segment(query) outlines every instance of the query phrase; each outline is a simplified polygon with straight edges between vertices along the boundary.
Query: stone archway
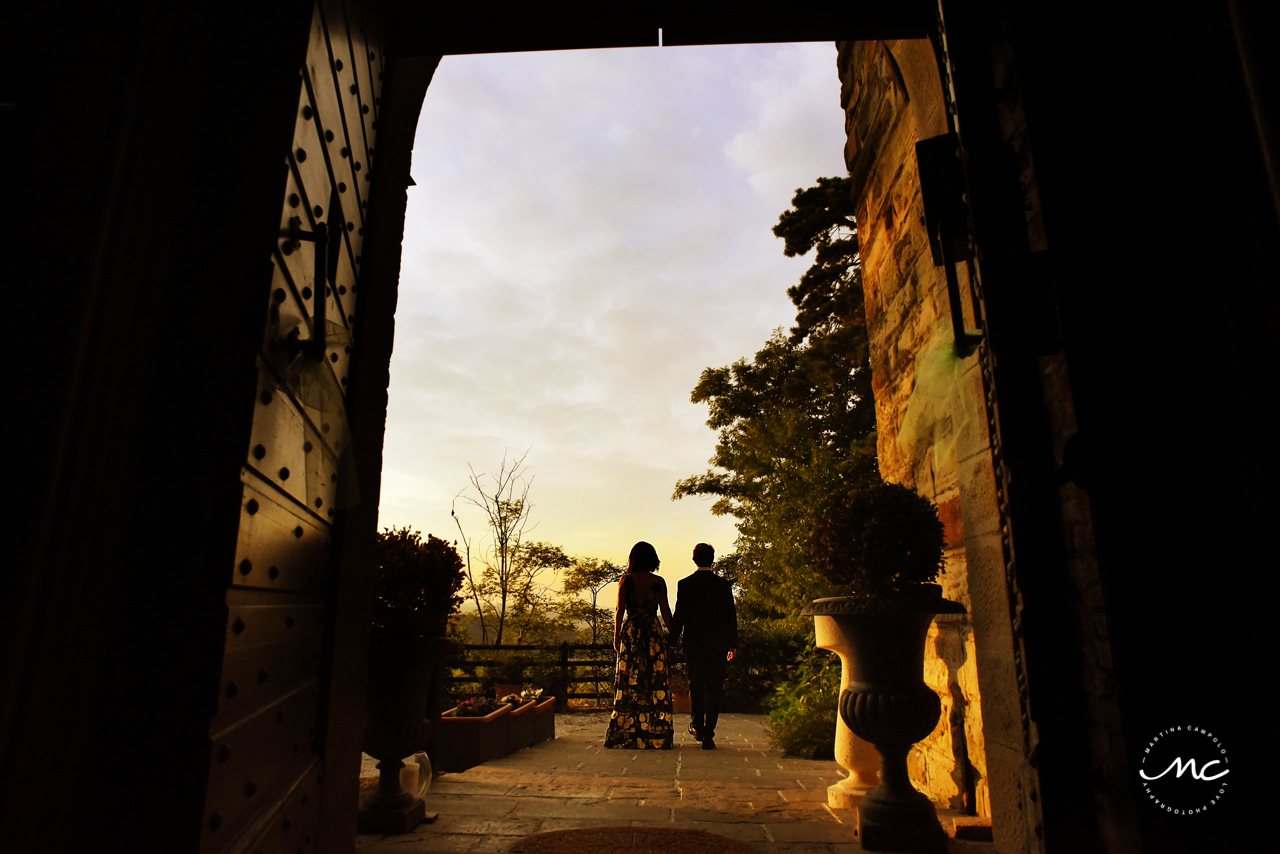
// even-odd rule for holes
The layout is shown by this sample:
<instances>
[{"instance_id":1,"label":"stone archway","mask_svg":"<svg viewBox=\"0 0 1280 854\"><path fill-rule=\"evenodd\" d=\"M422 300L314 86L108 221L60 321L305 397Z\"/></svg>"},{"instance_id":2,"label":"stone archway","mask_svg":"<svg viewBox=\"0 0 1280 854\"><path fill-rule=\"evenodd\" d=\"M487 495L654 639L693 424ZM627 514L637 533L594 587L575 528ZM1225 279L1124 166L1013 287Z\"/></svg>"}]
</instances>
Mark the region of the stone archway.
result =
<instances>
[{"instance_id":1,"label":"stone archway","mask_svg":"<svg viewBox=\"0 0 1280 854\"><path fill-rule=\"evenodd\" d=\"M1113 717L1054 718L1057 708L1121 710L1125 728L1148 726L1164 706L1161 690L1193 666L1205 688L1180 694L1175 705L1240 739L1261 727L1261 705L1243 702L1213 666L1234 649L1253 649L1260 599L1201 571L1190 590L1166 582L1151 545L1174 541L1204 566L1269 566L1267 503L1254 501L1250 486L1272 480L1269 456L1248 454L1266 434L1261 380L1275 375L1264 322L1274 313L1274 273L1273 110L1246 73L1262 56L1237 3L1202 16L1175 9L1157 20L1123 2L1069 21L1048 20L1036 4L987 5L950 0L955 91L970 173L990 335L999 357L982 409L998 418L1008 513L994 530L965 527L991 545L992 602L1004 592L1009 619L991 622L1027 654L999 731L1033 736L1009 749L1008 809L1026 818L1000 850L1036 850L1097 840L1123 851L1134 822L1109 806L1126 798ZM2 597L1 814L16 848L72 852L101 837L136 851L201 848L227 639L229 579L239 572L237 550L265 316L273 295L269 248L280 239L282 163L291 151L313 4L85 8L71 17L30 6L13 24L13 81L5 97L6 210L8 304L19 339L11 396L18 439L12 596ZM355 767L342 758L357 744L365 627L361 569L374 524L388 358L411 134L443 33L480 32L510 39L489 49L529 48L517 40L579 32L562 18L539 27L511 18L387 4L420 16L404 32L423 41L391 49L397 63L381 96L386 117L376 155L368 231L362 355L353 360L351 420L364 502L335 514L316 722L323 773L315 848L343 850L353 829ZM1173 466L1203 439L1177 419L1151 425L1125 382L1165 342L1149 330L1192 327L1195 347L1237 367L1218 378L1188 358L1196 384L1218 389L1212 462ZM1186 200L1150 172L1152 165L1187 178L1209 215L1198 224L1221 254L1174 254L1158 217L1129 216L1100 226L1091 199L1132 184L1155 210L1174 210ZM850 30L826 31L832 19L806 4L785 14L791 40L820 19L823 40L916 37L933 25L933 3L901 12L843 8ZM1066 481L1088 492L1111 574L1078 574L1058 553ZM1055 228L1056 265L1028 250L1026 196L1016 176L1033 127L1044 226ZM1068 455L1037 397L1068 381L1079 407L1082 438ZM1212 288L1190 315L1133 282L1179 280L1187 265ZM749 40L779 32L776 19L690 22L690 40ZM1071 48L1123 27L1160 35L1077 67ZM1129 175L1104 145L1109 122L1124 122L1144 144L1142 166ZM1203 623L1173 656L1150 640L1167 632L1166 617L1196 603ZM1185 851L1197 837L1143 812L1137 823L1148 845ZM1090 92L1104 90L1113 79L1142 81L1142 95L1097 116ZM1088 250L1097 232L1142 248L1099 269ZM1203 124L1186 118L1176 141L1168 139L1167 116L1188 114L1173 93L1198 93ZM1038 350L1056 327L1072 372L1045 371ZM1186 392L1168 375L1147 372L1156 408ZM105 787L67 781L89 757L110 776ZM657 28L647 12L609 36L616 43ZM1195 508L1186 525L1148 512L1175 503ZM1162 52L1168 43L1202 58L1184 68ZM1241 804L1261 790L1240 767ZM267 806L254 814L266 822L288 818ZM1017 775L1031 767L1044 797ZM238 796L254 799L262 790L244 780ZM1151 79L1154 67L1173 75L1178 86ZM1099 657L1111 643L1123 668ZM1059 65L1089 82L1055 77ZM1081 630L1103 644L1076 645ZM1002 535L1019 548L1011 565ZM680 36L663 18L667 43Z\"/></svg>"}]
</instances>

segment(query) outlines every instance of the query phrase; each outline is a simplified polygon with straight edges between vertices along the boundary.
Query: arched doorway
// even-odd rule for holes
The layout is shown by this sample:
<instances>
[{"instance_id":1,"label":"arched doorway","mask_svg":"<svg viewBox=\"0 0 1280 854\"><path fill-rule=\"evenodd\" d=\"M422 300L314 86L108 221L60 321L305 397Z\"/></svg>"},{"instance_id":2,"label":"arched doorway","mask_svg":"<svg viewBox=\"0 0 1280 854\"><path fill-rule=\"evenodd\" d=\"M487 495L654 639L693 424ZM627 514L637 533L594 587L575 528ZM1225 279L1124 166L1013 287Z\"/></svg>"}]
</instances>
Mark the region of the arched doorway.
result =
<instances>
[{"instance_id":1,"label":"arched doorway","mask_svg":"<svg viewBox=\"0 0 1280 854\"><path fill-rule=\"evenodd\" d=\"M4 232L15 237L7 279L21 345L12 400L22 439L13 456L21 500L12 518L19 573L3 606L3 814L17 847L71 851L102 835L134 850L226 849L205 836L219 757L209 723L256 689L275 727L310 719L326 769L288 759L314 821L307 845L340 850L353 824L363 642L362 553L374 528L400 231L413 125L434 64L427 50L504 49L569 46L570 23L390 6L395 63L377 91L366 44L348 28L347 54L363 58L367 80L343 80L361 118L343 125L351 136L380 107L361 269L347 407L362 503L326 515L337 496L294 490L291 463L274 468L281 505L311 514L278 529L298 547L329 541L328 588L275 612L288 633L323 611L319 668L296 683L319 693L305 710L270 705L278 667L236 655L235 600L263 562L237 551L249 512L244 473L252 458L263 397L257 365L277 274L305 256L309 242L273 268L266 260L281 242L281 189L299 122L299 69L305 60L315 8L299 1L282 7L98 9L55 20L45 11L10 28L22 37L8 54L16 69L3 113L9 195ZM1257 284L1274 277L1265 248L1275 242L1274 199L1259 150L1275 150L1238 63L1251 57L1249 32L1220 10L1205 19L1174 13L1153 25L1180 45L1210 46L1203 71L1221 84L1205 102L1215 121L1184 129L1213 158L1182 158L1215 215L1204 226L1231 251L1202 273L1228 296L1205 301L1216 321L1199 331L1204 347L1246 367L1225 380L1223 444L1230 466L1187 466L1180 480L1149 464L1139 469L1164 491L1190 483L1200 511L1224 532L1230 566L1268 565L1265 514L1247 498L1254 471L1270 472L1269 460L1241 457L1263 432L1262 397L1245 394L1253 377L1270 377L1274 357L1256 347L1272 304ZM1101 128L1086 99L1041 64L1069 55L1042 35L1024 41L1027 106L1042 120L1038 147L1057 168L1048 221L1087 245L1089 214L1072 183L1103 191L1120 179L1114 168L1076 173L1062 165ZM1088 379L1094 425L1113 438L1141 420L1132 402L1118 428L1107 429L1105 409L1123 392L1109 366L1142 364L1139 350L1122 342L1146 318L1135 292L1104 276L1099 286L1067 289L1074 376ZM1143 564L1142 538L1125 532L1125 484L1111 487L1111 535L1130 578L1106 614L1120 627L1130 655L1129 680L1145 687L1178 679L1178 664L1142 646L1187 599ZM690 39L755 40L773 33L800 40L819 19L822 40L926 36L936 17L931 3L884 11L847 10L848 29L806 6L775 20L693 20ZM1012 767L1052 758L1036 772L1060 787L1045 791L1045 823L1027 827L1024 849L1037 850L1092 806L1053 811L1092 770L1067 748L1081 733L1058 723L1052 749L1035 756L1032 742L1009 745ZM1207 674L1259 617L1215 578L1199 577L1194 592L1212 628L1182 649ZM1028 588L1012 630L1036 624L1043 655L1013 692L1053 699L1056 657L1042 628L1080 622L1051 584ZM216 787L241 804L242 841L284 824L288 785L230 778ZM1179 275L1158 226L1128 219L1161 278ZM1138 44L1110 58L1138 80L1169 65L1158 47ZM971 59L1002 45L977 4L953 3L968 17ZM679 27L645 13L632 25L606 27L611 47L662 30L675 44ZM1141 445L1172 458L1197 437L1183 428L1148 432ZM1068 475L1086 479L1126 465L1124 452L1104 446ZM1153 86L1135 125L1156 140L1169 97ZM90 757L110 771L110 785L94 788L61 776ZM1013 288L1004 293L1006 330L1042 315ZM1010 81L970 78L971 90L992 103L1019 91ZM1009 4L1016 32L1054 29L1027 4ZM1081 45L1117 9L1067 27ZM1084 249L1071 248L1069 269L1081 281L1091 272ZM335 208L317 184L310 228ZM273 591L287 568L267 558L263 591ZM985 215L1022 214L1018 198L992 202ZM1177 199L1146 177L1140 187L1164 207ZM1039 427L1008 420L1005 445ZM231 663L244 669L232 698L222 677ZM1185 842L1149 823L1144 834L1175 847ZM997 133L970 148L998 160ZM1195 554L1212 560L1214 536L1196 537ZM1034 815L1030 790L1009 781L1028 801L1005 805ZM1010 732L1031 732L1033 720L1014 711ZM1054 117L1045 102L1073 105L1070 121ZM348 232L335 264L355 264ZM1118 4L1138 32L1147 14ZM1054 730L1051 702L1040 705L1044 731ZM1194 526L1144 523L1144 533ZM1154 302L1155 317L1175 320L1166 303ZM305 271L292 284L304 308ZM1125 714L1139 723L1155 700ZM306 471L308 433L296 430ZM293 757L293 738L271 743ZM319 467L312 486L339 472ZM1218 695L1194 702L1209 712Z\"/></svg>"}]
</instances>

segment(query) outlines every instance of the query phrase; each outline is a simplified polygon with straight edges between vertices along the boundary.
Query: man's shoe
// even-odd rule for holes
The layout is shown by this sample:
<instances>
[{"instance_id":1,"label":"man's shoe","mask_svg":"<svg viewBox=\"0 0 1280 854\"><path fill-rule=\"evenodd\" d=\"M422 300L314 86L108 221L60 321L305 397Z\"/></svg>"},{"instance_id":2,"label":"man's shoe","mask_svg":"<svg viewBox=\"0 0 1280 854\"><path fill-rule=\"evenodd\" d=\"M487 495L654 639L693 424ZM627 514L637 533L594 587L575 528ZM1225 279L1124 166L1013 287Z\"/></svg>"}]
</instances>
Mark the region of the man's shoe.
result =
<instances>
[{"instance_id":1,"label":"man's shoe","mask_svg":"<svg viewBox=\"0 0 1280 854\"><path fill-rule=\"evenodd\" d=\"M702 737L695 725L691 723L688 729L689 734L694 737L698 741L702 741Z\"/></svg>"},{"instance_id":2,"label":"man's shoe","mask_svg":"<svg viewBox=\"0 0 1280 854\"><path fill-rule=\"evenodd\" d=\"M703 750L714 750L716 747L713 737L708 736L701 740Z\"/></svg>"}]
</instances>

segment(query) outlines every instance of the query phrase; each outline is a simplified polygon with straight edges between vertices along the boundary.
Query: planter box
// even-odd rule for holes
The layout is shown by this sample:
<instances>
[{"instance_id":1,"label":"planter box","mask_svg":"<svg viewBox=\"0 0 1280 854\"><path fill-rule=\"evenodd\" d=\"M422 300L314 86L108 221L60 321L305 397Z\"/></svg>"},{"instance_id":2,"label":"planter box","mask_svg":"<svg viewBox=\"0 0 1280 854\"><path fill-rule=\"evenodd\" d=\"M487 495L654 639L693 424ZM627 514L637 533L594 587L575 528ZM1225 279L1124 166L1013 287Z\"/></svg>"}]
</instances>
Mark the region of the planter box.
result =
<instances>
[{"instance_id":1,"label":"planter box","mask_svg":"<svg viewBox=\"0 0 1280 854\"><path fill-rule=\"evenodd\" d=\"M535 714L536 706L534 702L530 701L511 712L509 716L510 724L508 731L508 748L506 752L511 753L530 746L535 742Z\"/></svg>"},{"instance_id":2,"label":"planter box","mask_svg":"<svg viewBox=\"0 0 1280 854\"><path fill-rule=\"evenodd\" d=\"M533 744L555 738L555 698L552 697L535 706L533 715L534 727L534 737Z\"/></svg>"},{"instance_id":3,"label":"planter box","mask_svg":"<svg viewBox=\"0 0 1280 854\"><path fill-rule=\"evenodd\" d=\"M432 748L429 752L433 770L445 772L460 772L495 758L505 755L509 752L512 706L505 705L498 710L484 717L458 717L456 707L443 713L433 733Z\"/></svg>"}]
</instances>

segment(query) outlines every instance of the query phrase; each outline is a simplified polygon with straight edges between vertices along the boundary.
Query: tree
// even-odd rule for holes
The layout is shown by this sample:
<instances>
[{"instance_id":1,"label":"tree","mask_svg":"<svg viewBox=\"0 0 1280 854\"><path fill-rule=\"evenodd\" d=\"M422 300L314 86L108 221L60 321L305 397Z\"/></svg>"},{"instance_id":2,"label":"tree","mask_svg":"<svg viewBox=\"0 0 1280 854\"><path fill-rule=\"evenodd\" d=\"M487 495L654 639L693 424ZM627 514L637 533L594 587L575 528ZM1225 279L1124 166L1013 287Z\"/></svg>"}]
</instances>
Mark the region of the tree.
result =
<instances>
[{"instance_id":1,"label":"tree","mask_svg":"<svg viewBox=\"0 0 1280 854\"><path fill-rule=\"evenodd\" d=\"M793 208L782 213L772 232L784 240L784 254L788 257L802 256L816 249L814 263L802 276L798 284L788 289L788 295L797 309L796 325L791 329L791 343L796 344L807 341L811 348L804 359L804 370L818 380L836 380L841 374L866 363L868 351L859 248L854 211L851 179L846 178L819 178L815 187L796 191L792 201Z\"/></svg>"},{"instance_id":2,"label":"tree","mask_svg":"<svg viewBox=\"0 0 1280 854\"><path fill-rule=\"evenodd\" d=\"M559 631L549 587L539 579L548 569L553 573L573 563L559 547L540 542L526 543L523 538L531 528L529 516L534 506L527 500L533 477L526 476L524 456L509 462L505 454L499 469L489 477L489 485L471 469L470 488L455 495L451 513L459 530L466 556L467 594L476 607L484 643L502 644L509 628L514 628L519 643ZM472 539L468 537L456 512L459 499L484 512L488 533L478 543L478 558L483 566L477 574L472 567Z\"/></svg>"},{"instance_id":3,"label":"tree","mask_svg":"<svg viewBox=\"0 0 1280 854\"><path fill-rule=\"evenodd\" d=\"M599 643L600 626L608 625L614 614L610 609L598 607L598 596L603 589L620 578L625 569L605 560L594 558L578 558L564 577L563 587L567 600L565 610L568 615L588 626L592 645ZM591 595L589 604L578 597L582 592Z\"/></svg>"},{"instance_id":4,"label":"tree","mask_svg":"<svg viewBox=\"0 0 1280 854\"><path fill-rule=\"evenodd\" d=\"M878 478L875 454L875 426L859 265L848 179L819 178L817 186L795 192L792 210L783 213L773 233L785 240L787 256L802 255L817 247L815 262L788 294L797 308L797 322L788 335L777 329L750 363L743 359L730 366L705 369L691 396L692 402L709 404L708 426L719 432L711 471L678 482L672 499L693 495L715 496L712 513L737 518L738 537L734 553L719 562L737 576L745 616L773 620L788 619L824 585L809 565L805 547L808 511L829 494Z\"/></svg>"},{"instance_id":5,"label":"tree","mask_svg":"<svg viewBox=\"0 0 1280 854\"><path fill-rule=\"evenodd\" d=\"M543 581L547 572L554 574L571 566L573 562L560 547L544 542L520 543L512 562L514 584L508 606L506 631L512 642L520 644L546 642L558 633L570 629L573 625L572 615L565 613L552 586ZM501 591L495 584L485 588L491 597L500 595Z\"/></svg>"}]
</instances>

